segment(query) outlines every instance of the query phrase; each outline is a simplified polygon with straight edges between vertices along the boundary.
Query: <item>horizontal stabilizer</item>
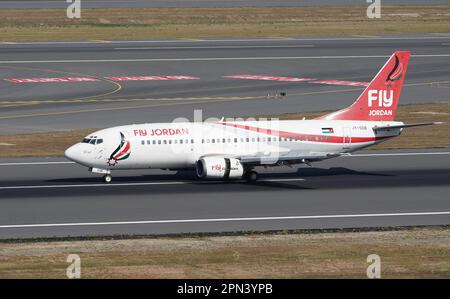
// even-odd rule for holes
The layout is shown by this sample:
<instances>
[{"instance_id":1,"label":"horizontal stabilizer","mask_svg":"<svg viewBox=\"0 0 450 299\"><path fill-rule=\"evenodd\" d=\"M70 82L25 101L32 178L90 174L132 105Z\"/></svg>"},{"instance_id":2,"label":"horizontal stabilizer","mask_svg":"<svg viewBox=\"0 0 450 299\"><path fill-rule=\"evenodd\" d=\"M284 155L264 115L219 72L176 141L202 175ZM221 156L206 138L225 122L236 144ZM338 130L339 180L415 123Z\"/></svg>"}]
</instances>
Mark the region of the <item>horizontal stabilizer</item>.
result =
<instances>
[{"instance_id":1,"label":"horizontal stabilizer","mask_svg":"<svg viewBox=\"0 0 450 299\"><path fill-rule=\"evenodd\" d=\"M425 123L404 124L402 125L384 126L377 126L373 127L373 130L376 131L383 131L393 129L397 129L404 128L421 126L432 125L436 125L443 124L443 122L427 122Z\"/></svg>"}]
</instances>

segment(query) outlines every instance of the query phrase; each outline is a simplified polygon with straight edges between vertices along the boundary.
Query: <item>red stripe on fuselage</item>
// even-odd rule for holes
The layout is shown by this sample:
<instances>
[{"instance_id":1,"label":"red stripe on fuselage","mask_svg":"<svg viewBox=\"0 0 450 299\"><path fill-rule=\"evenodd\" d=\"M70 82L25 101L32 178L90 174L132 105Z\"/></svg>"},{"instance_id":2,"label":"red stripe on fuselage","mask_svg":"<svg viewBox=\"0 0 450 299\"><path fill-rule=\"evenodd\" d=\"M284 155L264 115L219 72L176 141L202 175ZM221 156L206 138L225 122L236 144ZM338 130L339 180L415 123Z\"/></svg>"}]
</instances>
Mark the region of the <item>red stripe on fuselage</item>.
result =
<instances>
[{"instance_id":1,"label":"red stripe on fuselage","mask_svg":"<svg viewBox=\"0 0 450 299\"><path fill-rule=\"evenodd\" d=\"M303 134L291 132L272 130L244 125L236 124L221 122L220 124L227 126L233 127L246 130L278 137L287 138L291 138L296 139L302 141L319 142L328 143L344 143L344 136L331 136L327 134L322 135L308 134ZM388 138L395 136L384 136L382 137L351 137L351 143L360 143L371 142Z\"/></svg>"}]
</instances>

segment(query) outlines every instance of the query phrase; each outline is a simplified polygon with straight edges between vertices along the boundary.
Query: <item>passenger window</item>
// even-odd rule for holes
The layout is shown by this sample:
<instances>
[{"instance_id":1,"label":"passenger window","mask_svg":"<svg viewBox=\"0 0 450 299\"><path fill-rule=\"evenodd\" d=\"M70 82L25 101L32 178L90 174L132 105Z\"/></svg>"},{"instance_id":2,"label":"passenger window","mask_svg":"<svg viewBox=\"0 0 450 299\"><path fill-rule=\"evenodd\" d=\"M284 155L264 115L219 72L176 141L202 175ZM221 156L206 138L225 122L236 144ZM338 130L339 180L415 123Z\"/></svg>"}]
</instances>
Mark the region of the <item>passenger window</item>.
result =
<instances>
[{"instance_id":1,"label":"passenger window","mask_svg":"<svg viewBox=\"0 0 450 299\"><path fill-rule=\"evenodd\" d=\"M145 140L142 140L141 143L143 145L145 145Z\"/></svg>"},{"instance_id":2,"label":"passenger window","mask_svg":"<svg viewBox=\"0 0 450 299\"><path fill-rule=\"evenodd\" d=\"M161 140L158 140L158 144L161 144Z\"/></svg>"},{"instance_id":3,"label":"passenger window","mask_svg":"<svg viewBox=\"0 0 450 299\"><path fill-rule=\"evenodd\" d=\"M249 138L246 138L246 142L249 142Z\"/></svg>"},{"instance_id":4,"label":"passenger window","mask_svg":"<svg viewBox=\"0 0 450 299\"><path fill-rule=\"evenodd\" d=\"M156 141L154 140L153 139L152 144L156 144Z\"/></svg>"},{"instance_id":5,"label":"passenger window","mask_svg":"<svg viewBox=\"0 0 450 299\"><path fill-rule=\"evenodd\" d=\"M215 143L215 139L211 139L211 143Z\"/></svg>"},{"instance_id":6,"label":"passenger window","mask_svg":"<svg viewBox=\"0 0 450 299\"><path fill-rule=\"evenodd\" d=\"M147 140L147 145L150 145L151 144L150 140Z\"/></svg>"},{"instance_id":7,"label":"passenger window","mask_svg":"<svg viewBox=\"0 0 450 299\"><path fill-rule=\"evenodd\" d=\"M95 139L91 139L89 143L91 144L95 144L96 140Z\"/></svg>"},{"instance_id":8,"label":"passenger window","mask_svg":"<svg viewBox=\"0 0 450 299\"><path fill-rule=\"evenodd\" d=\"M191 144L195 143L194 142L194 139L191 139Z\"/></svg>"},{"instance_id":9,"label":"passenger window","mask_svg":"<svg viewBox=\"0 0 450 299\"><path fill-rule=\"evenodd\" d=\"M168 144L172 144L172 140L167 141L170 143Z\"/></svg>"},{"instance_id":10,"label":"passenger window","mask_svg":"<svg viewBox=\"0 0 450 299\"><path fill-rule=\"evenodd\" d=\"M166 144L167 144L167 140L163 140L163 143Z\"/></svg>"},{"instance_id":11,"label":"passenger window","mask_svg":"<svg viewBox=\"0 0 450 299\"><path fill-rule=\"evenodd\" d=\"M180 140L180 144L183 144L183 140L181 138Z\"/></svg>"},{"instance_id":12,"label":"passenger window","mask_svg":"<svg viewBox=\"0 0 450 299\"><path fill-rule=\"evenodd\" d=\"M238 139L236 138L234 138L234 142L237 143L238 141Z\"/></svg>"},{"instance_id":13,"label":"passenger window","mask_svg":"<svg viewBox=\"0 0 450 299\"><path fill-rule=\"evenodd\" d=\"M98 139L97 142L97 144L99 144L103 143L103 139Z\"/></svg>"}]
</instances>

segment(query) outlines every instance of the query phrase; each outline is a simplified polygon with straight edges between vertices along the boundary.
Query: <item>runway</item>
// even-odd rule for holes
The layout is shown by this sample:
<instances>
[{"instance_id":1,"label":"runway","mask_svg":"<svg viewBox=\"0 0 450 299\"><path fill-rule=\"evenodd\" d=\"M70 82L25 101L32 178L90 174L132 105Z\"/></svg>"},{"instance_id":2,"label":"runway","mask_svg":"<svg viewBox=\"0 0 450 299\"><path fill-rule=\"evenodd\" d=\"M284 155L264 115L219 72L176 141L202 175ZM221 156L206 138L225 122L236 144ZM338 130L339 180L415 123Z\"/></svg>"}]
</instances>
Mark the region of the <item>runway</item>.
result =
<instances>
[{"instance_id":1,"label":"runway","mask_svg":"<svg viewBox=\"0 0 450 299\"><path fill-rule=\"evenodd\" d=\"M337 109L351 104L364 87L348 85L316 84L321 81L332 82L339 80L361 83L370 81L386 60L396 50L412 50L412 55L400 104L420 103L447 100L450 83L450 35L438 35L429 34L420 36L289 38L195 40L42 42L0 43L0 134L54 131L88 128L100 128L136 122L169 122L178 117L193 119L194 109L202 109L203 117L240 117L286 113L296 111L316 111ZM244 79L241 75L250 75L259 79ZM57 82L41 82L55 77ZM282 92L286 92L286 97L274 97ZM283 81L285 77L292 81Z\"/></svg>"},{"instance_id":2,"label":"runway","mask_svg":"<svg viewBox=\"0 0 450 299\"><path fill-rule=\"evenodd\" d=\"M83 167L58 159L25 159L0 161L0 238L14 238L150 234L165 234L191 232L263 231L270 230L332 228L377 227L423 225L450 225L450 151L443 149L428 150L386 151L368 151L360 152L351 157L343 157L314 164L312 168L277 168L261 171L261 181L254 184L248 184L241 181L225 182L195 180L192 172L174 172L155 170L116 172L111 186L101 183L100 178L91 174Z\"/></svg>"}]
</instances>

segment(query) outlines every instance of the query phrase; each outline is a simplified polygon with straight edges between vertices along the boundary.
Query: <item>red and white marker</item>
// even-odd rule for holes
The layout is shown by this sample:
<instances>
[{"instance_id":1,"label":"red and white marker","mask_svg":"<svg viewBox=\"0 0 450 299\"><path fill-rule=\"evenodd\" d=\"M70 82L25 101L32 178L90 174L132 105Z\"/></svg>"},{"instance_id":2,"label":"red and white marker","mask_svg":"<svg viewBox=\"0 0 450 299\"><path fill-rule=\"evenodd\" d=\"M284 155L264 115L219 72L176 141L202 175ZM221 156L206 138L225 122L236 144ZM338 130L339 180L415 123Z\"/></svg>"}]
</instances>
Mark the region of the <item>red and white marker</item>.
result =
<instances>
[{"instance_id":1,"label":"red and white marker","mask_svg":"<svg viewBox=\"0 0 450 299\"><path fill-rule=\"evenodd\" d=\"M62 77L60 78L13 78L3 79L5 80L12 83L51 83L70 82L93 82L98 81L100 80L90 77Z\"/></svg>"},{"instance_id":2,"label":"red and white marker","mask_svg":"<svg viewBox=\"0 0 450 299\"><path fill-rule=\"evenodd\" d=\"M289 82L301 82L314 80L316 79L308 78L287 77L272 76L252 75L244 74L242 75L233 75L223 76L223 78L245 79L260 80L276 81Z\"/></svg>"},{"instance_id":3,"label":"red and white marker","mask_svg":"<svg viewBox=\"0 0 450 299\"><path fill-rule=\"evenodd\" d=\"M125 76L121 77L107 77L105 78L114 81L158 81L177 80L195 80L200 79L200 78L189 76Z\"/></svg>"},{"instance_id":4,"label":"red and white marker","mask_svg":"<svg viewBox=\"0 0 450 299\"><path fill-rule=\"evenodd\" d=\"M315 80L308 83L320 84L335 85L355 86L360 86L364 87L369 85L369 82L360 82L350 81L332 80Z\"/></svg>"}]
</instances>

